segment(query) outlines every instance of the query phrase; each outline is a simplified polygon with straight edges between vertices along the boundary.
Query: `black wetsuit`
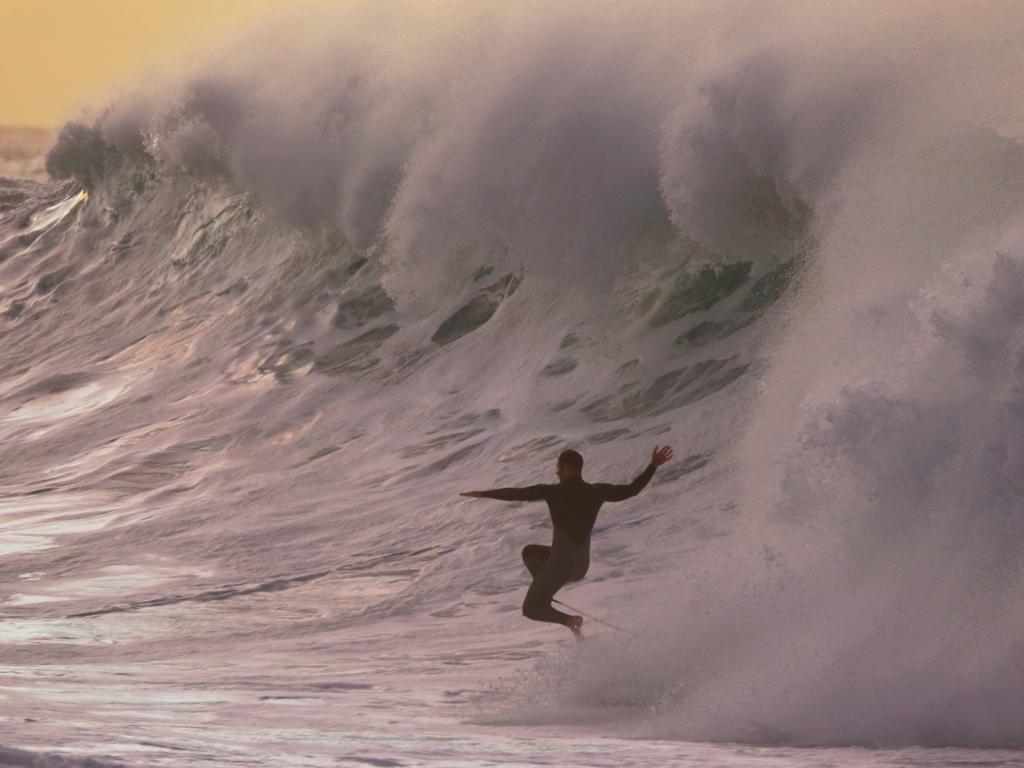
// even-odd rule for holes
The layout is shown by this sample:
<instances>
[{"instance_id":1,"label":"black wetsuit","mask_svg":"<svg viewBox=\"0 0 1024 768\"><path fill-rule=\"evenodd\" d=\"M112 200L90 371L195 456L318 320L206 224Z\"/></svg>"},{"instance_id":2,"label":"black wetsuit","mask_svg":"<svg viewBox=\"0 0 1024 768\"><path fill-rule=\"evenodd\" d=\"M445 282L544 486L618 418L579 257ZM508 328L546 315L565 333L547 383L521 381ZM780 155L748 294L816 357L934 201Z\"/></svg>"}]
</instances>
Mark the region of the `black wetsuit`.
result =
<instances>
[{"instance_id":1,"label":"black wetsuit","mask_svg":"<svg viewBox=\"0 0 1024 768\"><path fill-rule=\"evenodd\" d=\"M565 624L569 616L551 606L551 600L557 591L568 582L582 580L589 567L590 536L600 507L606 501L621 501L636 495L646 486L654 474L656 466L652 463L630 484L587 483L578 476L555 484L541 484L518 488L500 488L480 492L481 497L512 501L547 501L554 529L551 547L534 544L525 546L521 556L534 579L523 602L523 613L530 619Z\"/></svg>"}]
</instances>

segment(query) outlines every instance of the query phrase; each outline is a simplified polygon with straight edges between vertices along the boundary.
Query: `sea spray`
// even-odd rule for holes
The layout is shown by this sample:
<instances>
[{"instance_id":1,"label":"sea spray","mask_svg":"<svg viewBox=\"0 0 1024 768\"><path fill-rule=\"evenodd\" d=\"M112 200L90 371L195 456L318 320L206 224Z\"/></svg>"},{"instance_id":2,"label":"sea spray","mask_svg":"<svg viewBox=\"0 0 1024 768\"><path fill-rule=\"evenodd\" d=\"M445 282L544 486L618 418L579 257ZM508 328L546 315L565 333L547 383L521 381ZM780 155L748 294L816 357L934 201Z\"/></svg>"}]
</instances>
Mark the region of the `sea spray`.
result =
<instances>
[{"instance_id":1,"label":"sea spray","mask_svg":"<svg viewBox=\"0 0 1024 768\"><path fill-rule=\"evenodd\" d=\"M369 3L274 25L161 85L143 87L62 131L49 168L72 183L59 191L4 181L0 279L4 337L0 459L10 503L0 508L10 549L1 561L6 659L26 661L190 661L199 688L214 675L213 647L260 670L253 648L300 680L306 664L365 664L346 638L362 637L411 683L466 664L485 677L510 658L529 671L504 704L526 702L511 718L601 725L605 733L762 743L1016 745L1020 699L1015 511L1020 509L1019 261L1020 257L1019 13L1005 5L973 5L970 12L918 4L829 7L769 3L467 6ZM520 617L522 546L548 536L543 508L471 505L457 494L468 487L553 481L552 457L569 445L584 452L588 480L627 481L664 442L677 451L642 496L598 519L592 573L564 597L643 636L637 645L596 635L577 651L539 660L556 636Z\"/></svg>"}]
</instances>

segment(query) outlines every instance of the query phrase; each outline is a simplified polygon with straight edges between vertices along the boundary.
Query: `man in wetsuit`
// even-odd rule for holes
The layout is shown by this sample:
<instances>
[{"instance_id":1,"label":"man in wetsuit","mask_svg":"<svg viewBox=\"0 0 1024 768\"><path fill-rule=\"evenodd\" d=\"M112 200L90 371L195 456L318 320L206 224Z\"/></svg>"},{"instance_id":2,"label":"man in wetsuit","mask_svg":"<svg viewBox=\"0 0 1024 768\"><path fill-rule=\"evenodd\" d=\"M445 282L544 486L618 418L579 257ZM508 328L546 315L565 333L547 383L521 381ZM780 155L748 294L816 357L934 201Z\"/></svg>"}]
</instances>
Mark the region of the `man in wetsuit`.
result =
<instances>
[{"instance_id":1,"label":"man in wetsuit","mask_svg":"<svg viewBox=\"0 0 1024 768\"><path fill-rule=\"evenodd\" d=\"M583 458L577 451L565 450L557 457L556 470L559 484L541 484L524 487L462 492L463 496L490 498L511 501L547 501L553 525L552 546L532 544L523 547L522 557L533 578L523 604L523 614L533 620L564 624L577 635L581 635L582 617L568 615L552 607L551 601L557 591L568 582L582 580L589 567L590 536L600 507L606 501L621 501L636 495L648 484L657 467L672 458L672 448L655 446L649 466L630 484L587 483L581 477Z\"/></svg>"}]
</instances>

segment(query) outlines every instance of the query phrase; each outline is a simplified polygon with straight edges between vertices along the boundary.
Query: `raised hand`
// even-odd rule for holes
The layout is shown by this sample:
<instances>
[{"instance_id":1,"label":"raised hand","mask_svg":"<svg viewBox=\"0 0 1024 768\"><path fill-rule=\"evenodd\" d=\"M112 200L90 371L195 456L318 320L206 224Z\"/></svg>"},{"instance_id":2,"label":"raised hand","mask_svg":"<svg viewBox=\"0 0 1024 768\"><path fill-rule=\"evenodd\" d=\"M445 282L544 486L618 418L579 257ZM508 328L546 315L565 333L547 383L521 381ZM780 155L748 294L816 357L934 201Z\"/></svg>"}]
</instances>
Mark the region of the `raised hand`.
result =
<instances>
[{"instance_id":1,"label":"raised hand","mask_svg":"<svg viewBox=\"0 0 1024 768\"><path fill-rule=\"evenodd\" d=\"M656 446L653 452L651 461L655 466L659 466L671 459L673 454L671 447L665 446L660 448Z\"/></svg>"}]
</instances>

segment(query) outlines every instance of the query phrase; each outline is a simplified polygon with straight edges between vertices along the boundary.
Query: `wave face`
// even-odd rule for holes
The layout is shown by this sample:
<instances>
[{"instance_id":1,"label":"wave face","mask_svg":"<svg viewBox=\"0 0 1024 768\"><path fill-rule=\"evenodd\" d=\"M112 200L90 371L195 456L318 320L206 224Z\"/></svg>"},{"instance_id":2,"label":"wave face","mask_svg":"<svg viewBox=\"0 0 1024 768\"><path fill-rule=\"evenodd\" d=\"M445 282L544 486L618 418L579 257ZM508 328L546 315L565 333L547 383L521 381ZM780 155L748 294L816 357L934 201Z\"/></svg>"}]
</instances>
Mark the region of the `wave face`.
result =
<instances>
[{"instance_id":1,"label":"wave face","mask_svg":"<svg viewBox=\"0 0 1024 768\"><path fill-rule=\"evenodd\" d=\"M752 743L1019 746L1024 662L1020 549L1024 467L1024 185L1020 80L1024 12L1003 3L940 10L932 4L834 6L636 2L627 7L368 4L258 30L180 78L148 85L63 130L46 163L64 187L0 180L0 458L6 488L0 503L0 639L10 660L151 660L268 643L293 661L333 639L387 626L441 626L460 642L537 659L488 716L500 722L599 723L627 736ZM643 468L654 445L668 442L677 453L639 500L601 514L591 575L572 597L643 631L636 643L600 634L575 653L546 659L529 646L547 630L516 618L524 582L518 549L545 536L542 512L461 499L459 490L552 481L554 455L570 445L584 452L589 480L626 481Z\"/></svg>"}]
</instances>

